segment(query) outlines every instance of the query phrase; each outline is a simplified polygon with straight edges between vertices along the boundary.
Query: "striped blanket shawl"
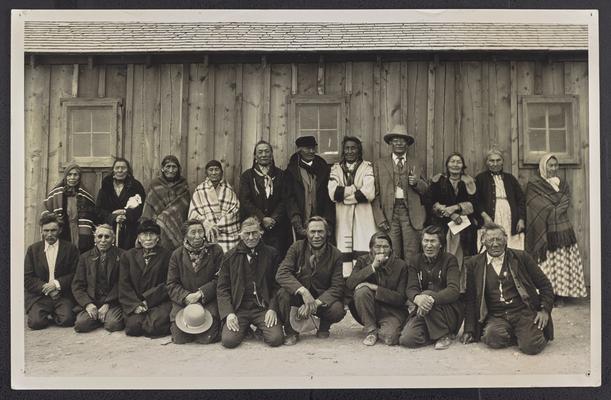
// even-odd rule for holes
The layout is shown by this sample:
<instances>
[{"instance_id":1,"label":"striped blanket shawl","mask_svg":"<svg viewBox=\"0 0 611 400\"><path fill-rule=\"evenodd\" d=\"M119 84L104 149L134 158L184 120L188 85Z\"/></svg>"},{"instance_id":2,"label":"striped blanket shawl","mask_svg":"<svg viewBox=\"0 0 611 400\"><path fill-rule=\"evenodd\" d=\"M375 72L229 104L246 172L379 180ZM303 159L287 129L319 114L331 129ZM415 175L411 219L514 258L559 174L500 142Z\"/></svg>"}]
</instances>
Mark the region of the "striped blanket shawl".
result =
<instances>
[{"instance_id":1,"label":"striped blanket shawl","mask_svg":"<svg viewBox=\"0 0 611 400\"><path fill-rule=\"evenodd\" d=\"M223 181L219 184L219 188L218 196L216 190L209 179L207 177L201 184L197 186L192 198L189 209L188 218L191 219L205 220L217 226L219 233L217 242L223 249L226 252L235 246L239 241L239 232L240 228L239 215L239 201L237 195L229 184Z\"/></svg>"},{"instance_id":2,"label":"striped blanket shawl","mask_svg":"<svg viewBox=\"0 0 611 400\"><path fill-rule=\"evenodd\" d=\"M570 203L569 185L562 179L560 186L560 191L556 192L547 181L537 175L529 180L526 191L527 223L525 246L527 251L539 262L546 260L546 253L576 243L575 234L568 216L568 210Z\"/></svg>"},{"instance_id":3,"label":"striped blanket shawl","mask_svg":"<svg viewBox=\"0 0 611 400\"><path fill-rule=\"evenodd\" d=\"M94 224L96 220L95 201L92 195L83 188L79 186L76 194L78 215L79 243L85 243L93 237ZM43 203L44 209L41 215L49 213L55 213L63 222L65 226L67 222L67 216L64 210L65 205L64 196L64 186L57 186L49 192ZM64 226L64 229L70 229ZM84 240L81 242L80 238Z\"/></svg>"},{"instance_id":4,"label":"striped blanket shawl","mask_svg":"<svg viewBox=\"0 0 611 400\"><path fill-rule=\"evenodd\" d=\"M142 213L142 218L155 220L161 228L161 245L166 248L170 249L174 249L182 245L183 240L182 225L186 219L191 197L186 179L183 177L174 182L169 182L163 177L159 177L151 182Z\"/></svg>"}]
</instances>

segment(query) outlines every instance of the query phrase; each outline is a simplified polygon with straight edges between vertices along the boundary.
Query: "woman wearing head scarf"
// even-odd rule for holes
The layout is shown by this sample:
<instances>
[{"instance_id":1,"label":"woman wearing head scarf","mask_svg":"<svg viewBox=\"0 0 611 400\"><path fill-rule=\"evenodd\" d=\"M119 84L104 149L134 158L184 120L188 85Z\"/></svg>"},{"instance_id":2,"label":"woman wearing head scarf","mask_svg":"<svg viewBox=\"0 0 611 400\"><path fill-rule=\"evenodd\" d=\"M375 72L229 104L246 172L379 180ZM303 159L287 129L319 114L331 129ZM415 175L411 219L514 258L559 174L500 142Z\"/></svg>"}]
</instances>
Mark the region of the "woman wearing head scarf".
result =
<instances>
[{"instance_id":1,"label":"woman wearing head scarf","mask_svg":"<svg viewBox=\"0 0 611 400\"><path fill-rule=\"evenodd\" d=\"M59 238L71 242L79 248L80 253L87 251L93 247L93 233L94 225L97 221L95 209L95 203L92 195L81 186L81 168L77 164L73 163L66 166L63 176L59 183L48 193L47 197L44 201L44 210L42 214L55 213L62 222L62 228Z\"/></svg>"},{"instance_id":2,"label":"woman wearing head scarf","mask_svg":"<svg viewBox=\"0 0 611 400\"><path fill-rule=\"evenodd\" d=\"M116 158L112 166L112 173L104 178L97 197L96 206L100 220L111 225L115 231L117 238L118 245L116 246L125 250L133 248L137 237L138 222L142 213L142 204L145 200L145 192L142 184L133 177L132 169L128 161L123 158Z\"/></svg>"},{"instance_id":3,"label":"woman wearing head scarf","mask_svg":"<svg viewBox=\"0 0 611 400\"><path fill-rule=\"evenodd\" d=\"M370 239L377 229L374 219L371 203L375 197L375 184L372 164L368 161L364 161L361 141L357 137L345 136L342 142L342 158L340 162L333 165L331 169L328 185L329 198L335 203L336 227L336 241L338 249L342 252L344 260L343 267L343 274L346 279L351 274L354 262L359 256L368 254Z\"/></svg>"},{"instance_id":4,"label":"woman wearing head scarf","mask_svg":"<svg viewBox=\"0 0 611 400\"><path fill-rule=\"evenodd\" d=\"M530 253L551 282L556 296L563 297L586 297L587 293L584 281L583 267L574 230L568 216L568 209L570 205L570 192L568 183L557 175L559 165L557 157L552 154L546 154L539 162L539 173L530 179L526 187L527 227L525 244L526 251Z\"/></svg>"},{"instance_id":5,"label":"woman wearing head scarf","mask_svg":"<svg viewBox=\"0 0 611 400\"><path fill-rule=\"evenodd\" d=\"M161 171L160 176L151 182L142 213L142 218L154 220L161 228L160 245L168 250L172 250L180 246L183 242L182 225L186 219L191 197L186 179L181 174L181 166L177 158L172 155L168 155L161 161Z\"/></svg>"},{"instance_id":6,"label":"woman wearing head scarf","mask_svg":"<svg viewBox=\"0 0 611 400\"><path fill-rule=\"evenodd\" d=\"M206 178L194 191L189 208L188 219L196 219L202 222L206 231L210 230L214 232L216 237L216 242L220 245L225 253L239 243L240 220L239 219L239 210L240 204L237 195L231 186L223 178L223 171L221 163L216 160L211 160L205 166L206 174Z\"/></svg>"},{"instance_id":7,"label":"woman wearing head scarf","mask_svg":"<svg viewBox=\"0 0 611 400\"><path fill-rule=\"evenodd\" d=\"M477 214L482 226L486 223L493 223L503 226L508 235L508 247L520 250L524 250L524 237L523 233L525 228L526 214L525 196L517 179L511 174L503 171L503 156L500 150L492 149L487 153L486 160L487 171L482 172L475 178L477 189Z\"/></svg>"},{"instance_id":8,"label":"woman wearing head scarf","mask_svg":"<svg viewBox=\"0 0 611 400\"><path fill-rule=\"evenodd\" d=\"M464 172L466 168L464 157L459 153L455 152L448 157L445 164L446 168L446 175L440 174L433 177L426 202L431 224L439 226L443 229L446 235L446 251L454 255L458 260L459 266L461 265L464 257L476 254L476 234L474 208L476 197L476 185L474 179ZM448 223L453 222L457 225L463 223L463 219L468 219L471 224L455 235L449 229Z\"/></svg>"}]
</instances>

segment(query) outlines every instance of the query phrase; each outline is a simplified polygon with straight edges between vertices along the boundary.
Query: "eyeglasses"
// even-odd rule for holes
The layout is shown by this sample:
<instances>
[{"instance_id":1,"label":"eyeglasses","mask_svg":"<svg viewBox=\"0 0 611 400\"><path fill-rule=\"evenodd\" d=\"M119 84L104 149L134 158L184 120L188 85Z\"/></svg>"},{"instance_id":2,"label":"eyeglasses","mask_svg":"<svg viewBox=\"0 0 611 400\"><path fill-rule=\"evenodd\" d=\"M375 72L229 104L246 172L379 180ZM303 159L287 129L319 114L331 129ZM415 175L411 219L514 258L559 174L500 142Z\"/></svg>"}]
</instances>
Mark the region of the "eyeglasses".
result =
<instances>
[{"instance_id":1,"label":"eyeglasses","mask_svg":"<svg viewBox=\"0 0 611 400\"><path fill-rule=\"evenodd\" d=\"M107 234L99 234L95 236L99 239L105 238L106 239L112 238L111 237L111 235Z\"/></svg>"}]
</instances>

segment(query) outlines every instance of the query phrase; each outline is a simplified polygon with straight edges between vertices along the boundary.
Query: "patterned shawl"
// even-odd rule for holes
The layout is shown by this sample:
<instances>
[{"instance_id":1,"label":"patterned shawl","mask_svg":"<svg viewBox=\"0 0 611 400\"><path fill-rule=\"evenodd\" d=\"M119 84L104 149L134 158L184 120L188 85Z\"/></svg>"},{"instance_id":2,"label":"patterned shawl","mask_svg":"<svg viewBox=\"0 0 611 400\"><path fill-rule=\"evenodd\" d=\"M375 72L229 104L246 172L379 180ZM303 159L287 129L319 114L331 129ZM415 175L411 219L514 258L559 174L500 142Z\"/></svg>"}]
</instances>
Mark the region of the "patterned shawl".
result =
<instances>
[{"instance_id":1,"label":"patterned shawl","mask_svg":"<svg viewBox=\"0 0 611 400\"><path fill-rule=\"evenodd\" d=\"M206 178L196 189L194 193L190 204L188 216L189 219L197 219L201 221L205 220L215 225L218 229L219 233L217 242L223 249L226 252L235 246L239 241L239 232L240 228L239 217L239 201L237 195L229 184L225 181L221 181L218 187L219 191L217 196L217 192L209 178Z\"/></svg>"},{"instance_id":2,"label":"patterned shawl","mask_svg":"<svg viewBox=\"0 0 611 400\"><path fill-rule=\"evenodd\" d=\"M570 203L570 196L568 184L564 181L560 181L558 193L547 180L537 174L528 182L526 191L527 223L525 246L526 250L538 261L546 261L546 253L562 247L569 246L576 243L576 237L568 216L568 210Z\"/></svg>"},{"instance_id":3,"label":"patterned shawl","mask_svg":"<svg viewBox=\"0 0 611 400\"><path fill-rule=\"evenodd\" d=\"M182 245L183 239L181 227L186 219L190 198L190 193L186 179L182 177L173 182L169 181L162 175L151 182L149 190L147 194L143 209L142 218L151 219L155 221L161 228L161 245L171 250L176 248Z\"/></svg>"}]
</instances>

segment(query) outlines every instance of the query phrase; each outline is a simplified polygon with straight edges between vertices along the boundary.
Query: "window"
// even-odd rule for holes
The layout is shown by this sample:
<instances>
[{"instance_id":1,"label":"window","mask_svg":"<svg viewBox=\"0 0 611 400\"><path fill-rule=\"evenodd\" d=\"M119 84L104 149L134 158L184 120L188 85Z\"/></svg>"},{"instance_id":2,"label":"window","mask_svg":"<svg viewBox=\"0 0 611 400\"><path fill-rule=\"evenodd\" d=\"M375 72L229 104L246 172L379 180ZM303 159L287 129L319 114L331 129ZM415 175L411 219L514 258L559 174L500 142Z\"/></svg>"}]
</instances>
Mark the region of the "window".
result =
<instances>
[{"instance_id":1,"label":"window","mask_svg":"<svg viewBox=\"0 0 611 400\"><path fill-rule=\"evenodd\" d=\"M520 136L521 155L524 164L537 164L543 154L551 152L557 154L561 164L579 164L579 140L580 134L578 126L578 112L577 98L570 96L522 96L522 114Z\"/></svg>"},{"instance_id":2,"label":"window","mask_svg":"<svg viewBox=\"0 0 611 400\"><path fill-rule=\"evenodd\" d=\"M117 154L117 139L121 133L121 99L99 98L94 99L78 98L62 99L63 114L64 150L64 164L73 161L84 167L107 167L113 162L113 156Z\"/></svg>"},{"instance_id":3,"label":"window","mask_svg":"<svg viewBox=\"0 0 611 400\"><path fill-rule=\"evenodd\" d=\"M291 141L292 145L297 137L312 135L317 138L318 146L318 154L329 163L338 162L340 155L340 149L341 141L345 133L345 119L346 101L344 97L340 96L294 96L290 100L289 116Z\"/></svg>"}]
</instances>

